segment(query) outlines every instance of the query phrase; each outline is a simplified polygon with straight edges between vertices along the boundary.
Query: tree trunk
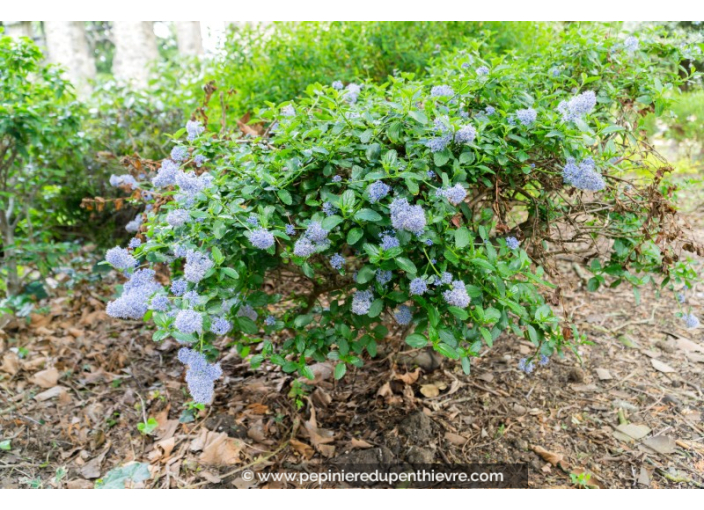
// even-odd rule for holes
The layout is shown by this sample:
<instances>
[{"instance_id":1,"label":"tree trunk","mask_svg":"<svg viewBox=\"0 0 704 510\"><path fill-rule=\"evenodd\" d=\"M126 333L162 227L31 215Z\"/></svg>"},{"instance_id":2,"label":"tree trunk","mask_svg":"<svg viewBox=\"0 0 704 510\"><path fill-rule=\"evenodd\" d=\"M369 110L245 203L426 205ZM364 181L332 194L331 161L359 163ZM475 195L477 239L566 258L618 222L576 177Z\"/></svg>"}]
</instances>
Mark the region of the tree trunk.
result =
<instances>
[{"instance_id":1,"label":"tree trunk","mask_svg":"<svg viewBox=\"0 0 704 510\"><path fill-rule=\"evenodd\" d=\"M2 262L2 266L7 273L6 286L6 291L9 296L16 295L20 289L20 282L18 269L14 245L14 230L9 219L4 211L0 209L0 234L2 237L2 249L3 255Z\"/></svg>"},{"instance_id":2,"label":"tree trunk","mask_svg":"<svg viewBox=\"0 0 704 510\"><path fill-rule=\"evenodd\" d=\"M87 40L84 21L45 21L44 26L46 41L50 62L64 66L67 70L68 77L80 93L89 93L88 80L96 77L96 68L94 56L91 52Z\"/></svg>"},{"instance_id":3,"label":"tree trunk","mask_svg":"<svg viewBox=\"0 0 704 510\"><path fill-rule=\"evenodd\" d=\"M203 54L203 47L201 33L201 26L199 21L174 21L175 26L179 53L186 56L199 56Z\"/></svg>"},{"instance_id":4,"label":"tree trunk","mask_svg":"<svg viewBox=\"0 0 704 510\"><path fill-rule=\"evenodd\" d=\"M30 21L3 21L7 35L11 37L27 37L33 40L33 33L31 23Z\"/></svg>"},{"instance_id":5,"label":"tree trunk","mask_svg":"<svg viewBox=\"0 0 704 510\"><path fill-rule=\"evenodd\" d=\"M113 21L113 32L116 49L113 66L113 73L117 79L130 82L139 87L145 87L148 83L150 66L158 59L158 53L157 44L152 22L134 21Z\"/></svg>"}]
</instances>

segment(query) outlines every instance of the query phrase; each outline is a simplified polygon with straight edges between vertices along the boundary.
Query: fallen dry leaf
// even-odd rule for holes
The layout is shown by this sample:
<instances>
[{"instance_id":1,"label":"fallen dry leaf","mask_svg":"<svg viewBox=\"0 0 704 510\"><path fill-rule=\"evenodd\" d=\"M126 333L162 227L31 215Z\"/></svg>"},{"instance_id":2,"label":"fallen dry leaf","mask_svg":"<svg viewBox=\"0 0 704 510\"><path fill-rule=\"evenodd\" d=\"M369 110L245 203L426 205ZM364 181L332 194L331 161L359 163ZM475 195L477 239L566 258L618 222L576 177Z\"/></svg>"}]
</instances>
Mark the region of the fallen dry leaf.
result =
<instances>
[{"instance_id":1,"label":"fallen dry leaf","mask_svg":"<svg viewBox=\"0 0 704 510\"><path fill-rule=\"evenodd\" d=\"M34 396L34 399L40 402L61 396L63 394L67 392L67 388L60 386L55 386L47 390Z\"/></svg>"},{"instance_id":2,"label":"fallen dry leaf","mask_svg":"<svg viewBox=\"0 0 704 510\"><path fill-rule=\"evenodd\" d=\"M401 381L408 385L414 384L418 379L420 375L420 369L416 367L416 370L412 372L408 372L400 375L396 373L396 379Z\"/></svg>"},{"instance_id":3,"label":"fallen dry leaf","mask_svg":"<svg viewBox=\"0 0 704 510\"><path fill-rule=\"evenodd\" d=\"M665 373L671 373L676 371L676 370L663 362L658 360L659 359L650 359L651 363L654 368L659 371Z\"/></svg>"},{"instance_id":4,"label":"fallen dry leaf","mask_svg":"<svg viewBox=\"0 0 704 510\"><path fill-rule=\"evenodd\" d=\"M238 464L241 460L239 455L243 445L239 440L228 437L226 433L219 433L208 431L204 439L203 450L198 460L204 464L218 466Z\"/></svg>"},{"instance_id":5,"label":"fallen dry leaf","mask_svg":"<svg viewBox=\"0 0 704 510\"><path fill-rule=\"evenodd\" d=\"M549 463L553 466L560 467L562 470L567 471L569 470L569 464L565 460L563 454L551 452L547 450L540 446L532 446L532 450L540 456L544 460Z\"/></svg>"},{"instance_id":6,"label":"fallen dry leaf","mask_svg":"<svg viewBox=\"0 0 704 510\"><path fill-rule=\"evenodd\" d=\"M36 385L46 389L54 387L57 383L60 375L58 371L54 366L45 370L38 372L32 376L29 380L29 382Z\"/></svg>"}]
</instances>

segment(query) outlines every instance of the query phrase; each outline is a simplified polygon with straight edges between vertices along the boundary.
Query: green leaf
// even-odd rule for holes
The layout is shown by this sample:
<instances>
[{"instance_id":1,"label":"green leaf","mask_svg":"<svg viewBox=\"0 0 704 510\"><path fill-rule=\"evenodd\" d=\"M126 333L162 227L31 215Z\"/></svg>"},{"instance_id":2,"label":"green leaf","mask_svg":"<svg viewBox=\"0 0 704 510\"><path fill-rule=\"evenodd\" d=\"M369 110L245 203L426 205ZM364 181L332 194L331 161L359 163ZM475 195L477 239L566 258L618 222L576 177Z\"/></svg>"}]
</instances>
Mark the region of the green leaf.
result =
<instances>
[{"instance_id":1,"label":"green leaf","mask_svg":"<svg viewBox=\"0 0 704 510\"><path fill-rule=\"evenodd\" d=\"M220 269L220 272L225 275L233 279L239 279L239 273L234 269L229 267L225 267Z\"/></svg>"},{"instance_id":2,"label":"green leaf","mask_svg":"<svg viewBox=\"0 0 704 510\"><path fill-rule=\"evenodd\" d=\"M482 336L490 349L493 345L493 339L491 334L489 330L483 327L480 327L479 330Z\"/></svg>"},{"instance_id":3,"label":"green leaf","mask_svg":"<svg viewBox=\"0 0 704 510\"><path fill-rule=\"evenodd\" d=\"M211 250L214 262L218 265L222 264L223 260L224 262L224 257L221 251L217 246L213 246Z\"/></svg>"},{"instance_id":4,"label":"green leaf","mask_svg":"<svg viewBox=\"0 0 704 510\"><path fill-rule=\"evenodd\" d=\"M354 228L348 232L347 239L347 244L352 245L359 241L363 236L364 232L361 228Z\"/></svg>"},{"instance_id":5,"label":"green leaf","mask_svg":"<svg viewBox=\"0 0 704 510\"><path fill-rule=\"evenodd\" d=\"M340 379L345 375L346 371L346 364L343 362L341 362L336 365L334 372L334 376L336 380Z\"/></svg>"},{"instance_id":6,"label":"green leaf","mask_svg":"<svg viewBox=\"0 0 704 510\"><path fill-rule=\"evenodd\" d=\"M369 310L368 315L370 317L378 317L383 309L384 303L382 299L376 299L372 304Z\"/></svg>"},{"instance_id":7,"label":"green leaf","mask_svg":"<svg viewBox=\"0 0 704 510\"><path fill-rule=\"evenodd\" d=\"M9 439L5 440L0 441L0 450L5 451L10 451L11 449L11 440Z\"/></svg>"},{"instance_id":8,"label":"green leaf","mask_svg":"<svg viewBox=\"0 0 704 510\"><path fill-rule=\"evenodd\" d=\"M453 306L449 306L448 311L453 315L459 319L463 321L468 319L469 315L468 312L461 308Z\"/></svg>"},{"instance_id":9,"label":"green leaf","mask_svg":"<svg viewBox=\"0 0 704 510\"><path fill-rule=\"evenodd\" d=\"M149 464L135 462L122 467L115 468L108 472L105 478L96 482L95 489L126 489L125 482L138 483L150 479L151 475L149 471Z\"/></svg>"},{"instance_id":10,"label":"green leaf","mask_svg":"<svg viewBox=\"0 0 704 510\"><path fill-rule=\"evenodd\" d=\"M414 348L421 348L426 346L428 342L427 338L420 334L412 334L405 337L405 342L410 346Z\"/></svg>"},{"instance_id":11,"label":"green leaf","mask_svg":"<svg viewBox=\"0 0 704 510\"><path fill-rule=\"evenodd\" d=\"M395 259L397 267L404 271L413 275L417 273L417 269L414 263L410 260L404 257L399 257Z\"/></svg>"},{"instance_id":12,"label":"green leaf","mask_svg":"<svg viewBox=\"0 0 704 510\"><path fill-rule=\"evenodd\" d=\"M282 189L277 192L277 194L279 198L283 203L287 205L291 205L292 203L292 198L291 193L284 189Z\"/></svg>"},{"instance_id":13,"label":"green leaf","mask_svg":"<svg viewBox=\"0 0 704 510\"><path fill-rule=\"evenodd\" d=\"M452 359L459 359L459 354L456 349L444 343L441 342L434 346L436 351L445 356Z\"/></svg>"},{"instance_id":14,"label":"green leaf","mask_svg":"<svg viewBox=\"0 0 704 510\"><path fill-rule=\"evenodd\" d=\"M363 284L368 282L372 280L376 275L376 271L374 267L369 265L366 265L358 272L357 277L357 283Z\"/></svg>"},{"instance_id":15,"label":"green leaf","mask_svg":"<svg viewBox=\"0 0 704 510\"><path fill-rule=\"evenodd\" d=\"M437 167L441 167L446 164L449 160L451 156L451 152L447 148L439 152L434 153L433 157L434 159L434 163Z\"/></svg>"},{"instance_id":16,"label":"green leaf","mask_svg":"<svg viewBox=\"0 0 704 510\"><path fill-rule=\"evenodd\" d=\"M357 221L377 222L381 221L383 217L376 212L370 209L362 209L356 213L354 217Z\"/></svg>"},{"instance_id":17,"label":"green leaf","mask_svg":"<svg viewBox=\"0 0 704 510\"><path fill-rule=\"evenodd\" d=\"M469 245L470 241L470 235L468 230L465 226L455 230L455 246L459 249L463 248Z\"/></svg>"}]
</instances>

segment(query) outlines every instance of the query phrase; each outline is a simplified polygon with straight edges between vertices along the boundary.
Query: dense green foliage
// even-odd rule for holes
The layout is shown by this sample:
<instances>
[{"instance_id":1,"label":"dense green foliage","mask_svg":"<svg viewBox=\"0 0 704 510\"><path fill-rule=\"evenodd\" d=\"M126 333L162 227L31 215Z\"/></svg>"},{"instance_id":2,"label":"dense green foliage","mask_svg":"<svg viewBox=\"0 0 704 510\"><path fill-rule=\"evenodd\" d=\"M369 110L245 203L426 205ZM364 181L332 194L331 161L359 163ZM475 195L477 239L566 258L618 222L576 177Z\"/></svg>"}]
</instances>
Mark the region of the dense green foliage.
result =
<instances>
[{"instance_id":1,"label":"dense green foliage","mask_svg":"<svg viewBox=\"0 0 704 510\"><path fill-rule=\"evenodd\" d=\"M424 80L400 73L385 83L335 89L326 83L307 86L306 97L260 112L266 135L235 138L192 129L158 172L162 186L152 189L146 179L138 186L153 193L153 205L133 251L112 250L107 260L132 274L122 296L107 309L115 317L154 319L156 341L170 336L216 358L215 337L226 334L255 367L266 358L288 371L310 376L309 360L335 359L337 377L343 376L348 365L360 366L397 323L410 347L429 346L470 370L471 361L508 331L532 342L540 359L573 347L582 339L559 314L559 294L541 266L550 267L554 254L581 253L593 272L590 289L606 284L690 284L694 275L684 251L700 250L679 228L669 198L673 190L662 181L668 167L643 146L638 124L646 113L662 114L668 107L670 94L686 79L678 77L679 50L652 31L626 41L599 27L582 28L574 25L538 55L495 55L478 41L437 59ZM148 268L169 264L175 286L169 290L155 283ZM274 344L269 334L279 330L285 340Z\"/></svg>"},{"instance_id":2,"label":"dense green foliage","mask_svg":"<svg viewBox=\"0 0 704 510\"><path fill-rule=\"evenodd\" d=\"M530 51L548 43L552 29L551 25L528 22L449 22L275 22L267 26L246 25L235 28L226 45L223 58L216 62L213 77L220 87L237 91L230 101L231 108L240 115L263 106L267 102L280 102L290 100L303 94L307 86L313 83L329 84L336 80L345 81L369 80L381 82L398 72L425 73L429 61L443 51L490 35L491 49L500 52L507 50Z\"/></svg>"},{"instance_id":3,"label":"dense green foliage","mask_svg":"<svg viewBox=\"0 0 704 510\"><path fill-rule=\"evenodd\" d=\"M45 221L50 225L52 214L57 214L53 202L58 187L67 180L71 161L80 153L83 142L79 131L82 113L81 107L75 100L70 84L62 78L60 69L42 64L43 56L36 46L26 39L13 40L0 34L0 230L2 237L2 264L0 268L0 285L11 294L19 290L23 277L21 265L31 264L47 271L53 261L45 255L50 246L45 235Z\"/></svg>"}]
</instances>

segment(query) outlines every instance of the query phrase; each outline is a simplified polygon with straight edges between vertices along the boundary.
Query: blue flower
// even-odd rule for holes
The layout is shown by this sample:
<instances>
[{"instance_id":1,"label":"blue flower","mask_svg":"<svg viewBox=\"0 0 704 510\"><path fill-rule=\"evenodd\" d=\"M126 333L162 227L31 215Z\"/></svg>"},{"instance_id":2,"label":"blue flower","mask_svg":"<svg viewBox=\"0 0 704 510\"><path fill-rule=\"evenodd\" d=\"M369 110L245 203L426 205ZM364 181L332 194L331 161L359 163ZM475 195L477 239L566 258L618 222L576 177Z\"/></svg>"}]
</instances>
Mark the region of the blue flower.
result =
<instances>
[{"instance_id":1,"label":"blue flower","mask_svg":"<svg viewBox=\"0 0 704 510\"><path fill-rule=\"evenodd\" d=\"M107 251L105 260L115 268L121 270L130 269L137 265L137 261L126 249L119 247L115 247Z\"/></svg>"},{"instance_id":2,"label":"blue flower","mask_svg":"<svg viewBox=\"0 0 704 510\"><path fill-rule=\"evenodd\" d=\"M195 402L205 404L209 403L212 400L214 391L214 381L218 379L222 376L222 370L219 364L208 364L204 355L196 351L186 348L179 349L178 359L187 366L186 381L188 385L189 391Z\"/></svg>"},{"instance_id":3,"label":"blue flower","mask_svg":"<svg viewBox=\"0 0 704 510\"><path fill-rule=\"evenodd\" d=\"M414 278L410 283L409 290L411 295L420 295L424 294L428 290L426 281L421 278Z\"/></svg>"},{"instance_id":4,"label":"blue flower","mask_svg":"<svg viewBox=\"0 0 704 510\"><path fill-rule=\"evenodd\" d=\"M578 164L574 159L570 158L563 169L563 180L565 184L568 184L580 189L592 191L601 191L606 185L601 175L596 171L594 159L588 158Z\"/></svg>"},{"instance_id":5,"label":"blue flower","mask_svg":"<svg viewBox=\"0 0 704 510\"><path fill-rule=\"evenodd\" d=\"M184 267L184 275L186 280L193 283L197 283L203 279L205 275L214 265L207 255L193 250L188 250L186 257L186 263Z\"/></svg>"},{"instance_id":6,"label":"blue flower","mask_svg":"<svg viewBox=\"0 0 704 510\"><path fill-rule=\"evenodd\" d=\"M367 187L367 193L369 198L369 202L373 204L377 202L387 196L391 190L389 186L382 181L376 181Z\"/></svg>"},{"instance_id":7,"label":"blue flower","mask_svg":"<svg viewBox=\"0 0 704 510\"><path fill-rule=\"evenodd\" d=\"M161 188L173 185L175 182L176 175L179 169L177 164L173 161L169 159L165 159L162 163L160 168L157 174L152 181L152 184L156 187Z\"/></svg>"},{"instance_id":8,"label":"blue flower","mask_svg":"<svg viewBox=\"0 0 704 510\"><path fill-rule=\"evenodd\" d=\"M342 177L340 175L336 175L332 178L332 182L334 183L338 183L342 181Z\"/></svg>"},{"instance_id":9,"label":"blue flower","mask_svg":"<svg viewBox=\"0 0 704 510\"><path fill-rule=\"evenodd\" d=\"M411 206L406 199L397 198L390 204L391 220L394 229L399 230L405 230L421 236L425 228L426 224L425 212L421 206L417 205Z\"/></svg>"},{"instance_id":10,"label":"blue flower","mask_svg":"<svg viewBox=\"0 0 704 510\"><path fill-rule=\"evenodd\" d=\"M357 315L365 315L369 312L373 299L373 294L371 290L366 290L364 291L356 291L353 296L352 307L352 312Z\"/></svg>"},{"instance_id":11,"label":"blue flower","mask_svg":"<svg viewBox=\"0 0 704 510\"><path fill-rule=\"evenodd\" d=\"M485 108L485 112L487 116L490 116L494 114L496 110L495 109L493 106L488 106Z\"/></svg>"},{"instance_id":12,"label":"blue flower","mask_svg":"<svg viewBox=\"0 0 704 510\"><path fill-rule=\"evenodd\" d=\"M259 225L259 221L256 215L252 214L247 218L246 222L251 225L256 227L257 226Z\"/></svg>"},{"instance_id":13,"label":"blue flower","mask_svg":"<svg viewBox=\"0 0 704 510\"><path fill-rule=\"evenodd\" d=\"M375 278L377 282L383 285L387 284L392 278L393 274L391 270L385 270L377 269Z\"/></svg>"},{"instance_id":14,"label":"blue flower","mask_svg":"<svg viewBox=\"0 0 704 510\"><path fill-rule=\"evenodd\" d=\"M290 235L295 235L295 226L292 224L287 224L285 227L285 231L287 235L292 236Z\"/></svg>"},{"instance_id":15,"label":"blue flower","mask_svg":"<svg viewBox=\"0 0 704 510\"><path fill-rule=\"evenodd\" d=\"M343 89L344 87L343 83L342 82L338 80L339 81L334 81L331 86L332 86L333 89L338 90L338 91Z\"/></svg>"},{"instance_id":16,"label":"blue flower","mask_svg":"<svg viewBox=\"0 0 704 510\"><path fill-rule=\"evenodd\" d=\"M535 365L533 361L528 362L527 358L522 358L519 362L518 366L520 370L524 371L527 375L533 372L535 368Z\"/></svg>"},{"instance_id":17,"label":"blue flower","mask_svg":"<svg viewBox=\"0 0 704 510\"><path fill-rule=\"evenodd\" d=\"M531 125L535 122L537 118L537 114L536 110L532 108L516 110L516 116L520 123L525 126Z\"/></svg>"},{"instance_id":18,"label":"blue flower","mask_svg":"<svg viewBox=\"0 0 704 510\"><path fill-rule=\"evenodd\" d=\"M326 216L330 216L334 215L337 211L337 208L330 202L324 202L322 206L322 209Z\"/></svg>"},{"instance_id":19,"label":"blue flower","mask_svg":"<svg viewBox=\"0 0 704 510\"><path fill-rule=\"evenodd\" d=\"M345 264L345 258L341 255L339 253L335 253L330 259L330 263L332 267L338 270L340 270Z\"/></svg>"},{"instance_id":20,"label":"blue flower","mask_svg":"<svg viewBox=\"0 0 704 510\"><path fill-rule=\"evenodd\" d=\"M454 92L453 88L447 85L438 85L431 88L431 96L436 97L453 96Z\"/></svg>"},{"instance_id":21,"label":"blue flower","mask_svg":"<svg viewBox=\"0 0 704 510\"><path fill-rule=\"evenodd\" d=\"M169 310L170 306L170 301L167 296L163 294L155 295L152 300L150 305L151 309L160 312L165 312Z\"/></svg>"},{"instance_id":22,"label":"blue flower","mask_svg":"<svg viewBox=\"0 0 704 510\"><path fill-rule=\"evenodd\" d=\"M482 76L488 75L490 71L488 67L484 66L481 66L476 69L476 71L477 75Z\"/></svg>"},{"instance_id":23,"label":"blue flower","mask_svg":"<svg viewBox=\"0 0 704 510\"><path fill-rule=\"evenodd\" d=\"M177 279L172 282L171 291L174 295L179 296L183 295L186 292L188 284L184 279Z\"/></svg>"},{"instance_id":24,"label":"blue flower","mask_svg":"<svg viewBox=\"0 0 704 510\"><path fill-rule=\"evenodd\" d=\"M471 300L466 290L465 283L459 280L452 281L452 289L443 292L443 297L449 305L461 308L465 308L469 305Z\"/></svg>"},{"instance_id":25,"label":"blue flower","mask_svg":"<svg viewBox=\"0 0 704 510\"><path fill-rule=\"evenodd\" d=\"M187 139L190 141L196 140L194 139L204 132L204 128L199 121L193 121L189 120L186 125L187 135L188 133Z\"/></svg>"},{"instance_id":26,"label":"blue flower","mask_svg":"<svg viewBox=\"0 0 704 510\"><path fill-rule=\"evenodd\" d=\"M265 250L273 246L275 242L273 234L265 229L261 228L251 232L249 237L250 241L255 247L260 249Z\"/></svg>"},{"instance_id":27,"label":"blue flower","mask_svg":"<svg viewBox=\"0 0 704 510\"><path fill-rule=\"evenodd\" d=\"M122 186L126 186L132 189L138 188L138 184L136 180L132 175L128 174L118 176L114 175L110 175L109 181L110 185L115 187Z\"/></svg>"},{"instance_id":28,"label":"blue flower","mask_svg":"<svg viewBox=\"0 0 704 510\"><path fill-rule=\"evenodd\" d=\"M574 121L582 118L593 110L596 104L596 97L594 92L590 90L575 96L568 101L563 101L559 104L557 109L559 113L561 113L565 122L570 121Z\"/></svg>"},{"instance_id":29,"label":"blue flower","mask_svg":"<svg viewBox=\"0 0 704 510\"><path fill-rule=\"evenodd\" d=\"M400 246L398 238L394 235L390 233L384 233L382 235L381 248L384 250L389 250Z\"/></svg>"},{"instance_id":30,"label":"blue flower","mask_svg":"<svg viewBox=\"0 0 704 510\"><path fill-rule=\"evenodd\" d=\"M140 239L135 237L136 238L131 239L128 245L129 248L134 249L139 248L137 247L141 246L142 242Z\"/></svg>"},{"instance_id":31,"label":"blue flower","mask_svg":"<svg viewBox=\"0 0 704 510\"><path fill-rule=\"evenodd\" d=\"M177 162L184 161L188 156L188 151L187 147L181 146L177 146L172 149L170 155L171 159Z\"/></svg>"},{"instance_id":32,"label":"blue flower","mask_svg":"<svg viewBox=\"0 0 704 510\"><path fill-rule=\"evenodd\" d=\"M465 198L467 194L465 189L459 183L450 188L438 190L438 196L445 197L451 204L456 206L462 202Z\"/></svg>"},{"instance_id":33,"label":"blue flower","mask_svg":"<svg viewBox=\"0 0 704 510\"><path fill-rule=\"evenodd\" d=\"M272 315L270 315L266 317L264 321L264 324L268 326L274 326L276 323L276 318Z\"/></svg>"},{"instance_id":34,"label":"blue flower","mask_svg":"<svg viewBox=\"0 0 704 510\"><path fill-rule=\"evenodd\" d=\"M539 363L541 366L545 366L549 363L550 359L549 357L543 354L542 353L539 362Z\"/></svg>"},{"instance_id":35,"label":"blue flower","mask_svg":"<svg viewBox=\"0 0 704 510\"><path fill-rule=\"evenodd\" d=\"M210 330L217 335L226 335L232 328L232 324L224 318L220 317L213 321L211 325Z\"/></svg>"},{"instance_id":36,"label":"blue flower","mask_svg":"<svg viewBox=\"0 0 704 510\"><path fill-rule=\"evenodd\" d=\"M505 239L507 247L512 250L518 250L520 246L520 242L514 237L510 236Z\"/></svg>"},{"instance_id":37,"label":"blue flower","mask_svg":"<svg viewBox=\"0 0 704 510\"><path fill-rule=\"evenodd\" d=\"M474 141L477 133L475 128L471 125L465 125L458 130L455 134L454 139L456 143L461 144L465 144L470 143Z\"/></svg>"},{"instance_id":38,"label":"blue flower","mask_svg":"<svg viewBox=\"0 0 704 510\"><path fill-rule=\"evenodd\" d=\"M638 50L639 46L639 41L637 37L633 36L630 36L624 40L624 48L630 53L632 53Z\"/></svg>"},{"instance_id":39,"label":"blue flower","mask_svg":"<svg viewBox=\"0 0 704 510\"><path fill-rule=\"evenodd\" d=\"M411 309L405 305L401 305L398 310L394 315L396 322L400 325L407 325L411 323L413 316Z\"/></svg>"},{"instance_id":40,"label":"blue flower","mask_svg":"<svg viewBox=\"0 0 704 510\"><path fill-rule=\"evenodd\" d=\"M177 314L174 323L174 327L183 333L188 334L201 333L202 331L203 318L201 314L193 310L188 309L184 310L180 310Z\"/></svg>"},{"instance_id":41,"label":"blue flower","mask_svg":"<svg viewBox=\"0 0 704 510\"><path fill-rule=\"evenodd\" d=\"M684 315L683 318L686 328L691 329L696 328L699 326L700 322L698 318L694 315L690 313Z\"/></svg>"},{"instance_id":42,"label":"blue flower","mask_svg":"<svg viewBox=\"0 0 704 510\"><path fill-rule=\"evenodd\" d=\"M175 228L181 227L190 220L190 215L188 211L183 209L177 209L170 211L167 215L166 220L168 224Z\"/></svg>"},{"instance_id":43,"label":"blue flower","mask_svg":"<svg viewBox=\"0 0 704 510\"><path fill-rule=\"evenodd\" d=\"M286 117L291 117L296 115L295 108L291 105L285 105L281 110L281 115L285 116Z\"/></svg>"}]
</instances>

